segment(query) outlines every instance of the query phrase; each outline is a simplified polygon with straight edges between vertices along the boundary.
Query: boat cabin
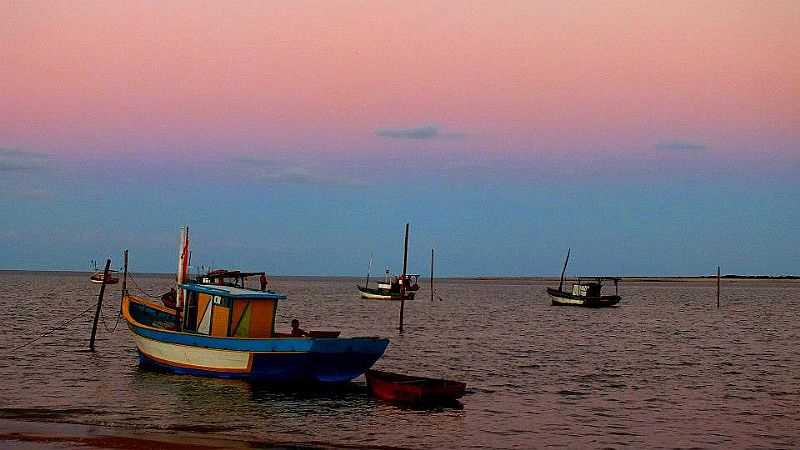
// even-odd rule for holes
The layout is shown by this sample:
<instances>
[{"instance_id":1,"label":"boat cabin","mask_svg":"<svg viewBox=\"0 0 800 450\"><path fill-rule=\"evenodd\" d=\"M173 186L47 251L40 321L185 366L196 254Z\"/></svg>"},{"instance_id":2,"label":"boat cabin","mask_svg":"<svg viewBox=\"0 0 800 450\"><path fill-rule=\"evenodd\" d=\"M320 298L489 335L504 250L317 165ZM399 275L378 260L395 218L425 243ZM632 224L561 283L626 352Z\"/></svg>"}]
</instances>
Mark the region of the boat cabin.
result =
<instances>
[{"instance_id":1,"label":"boat cabin","mask_svg":"<svg viewBox=\"0 0 800 450\"><path fill-rule=\"evenodd\" d=\"M572 296L591 297L597 297L601 295L602 284L598 283L587 283L583 284L573 284L572 289Z\"/></svg>"},{"instance_id":2,"label":"boat cabin","mask_svg":"<svg viewBox=\"0 0 800 450\"><path fill-rule=\"evenodd\" d=\"M204 284L208 284L239 287L246 288L248 277L258 276L262 279L266 279L266 272L243 272L236 270L229 270L221 269L208 272L208 273L197 277L197 282Z\"/></svg>"},{"instance_id":3,"label":"boat cabin","mask_svg":"<svg viewBox=\"0 0 800 450\"><path fill-rule=\"evenodd\" d=\"M405 288L412 291L418 290L419 288L418 282L419 274L406 274L404 279L402 276L391 276L388 269L387 269L384 281L377 283L379 289L399 291L401 287L401 283L405 283Z\"/></svg>"},{"instance_id":4,"label":"boat cabin","mask_svg":"<svg viewBox=\"0 0 800 450\"><path fill-rule=\"evenodd\" d=\"M582 282L579 278L578 283L572 284L572 290L571 295L579 297L600 297L604 279L605 280L610 280L614 282L615 288L615 294L618 294L618 284L621 278L613 277L598 277L592 282Z\"/></svg>"},{"instance_id":5,"label":"boat cabin","mask_svg":"<svg viewBox=\"0 0 800 450\"><path fill-rule=\"evenodd\" d=\"M186 283L178 286L184 291L185 304L182 322L182 331L220 337L267 338L274 336L275 316L278 300L286 299L285 295L272 291L259 291L235 286L212 284Z\"/></svg>"}]
</instances>

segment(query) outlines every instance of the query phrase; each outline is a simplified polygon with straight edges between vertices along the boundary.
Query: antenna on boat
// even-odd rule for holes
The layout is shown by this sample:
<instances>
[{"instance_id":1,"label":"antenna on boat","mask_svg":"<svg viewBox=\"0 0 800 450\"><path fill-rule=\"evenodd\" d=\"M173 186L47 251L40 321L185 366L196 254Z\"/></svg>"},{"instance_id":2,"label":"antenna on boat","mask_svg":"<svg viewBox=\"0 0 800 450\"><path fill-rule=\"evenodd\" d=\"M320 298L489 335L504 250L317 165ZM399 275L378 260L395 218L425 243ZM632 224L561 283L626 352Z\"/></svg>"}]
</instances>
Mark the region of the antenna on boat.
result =
<instances>
[{"instance_id":1,"label":"antenna on boat","mask_svg":"<svg viewBox=\"0 0 800 450\"><path fill-rule=\"evenodd\" d=\"M402 334L403 331L404 313L404 302L406 294L406 281L407 261L408 249L409 227L409 223L407 223L405 227L404 250L403 264L403 268L401 278L400 290L401 298L400 321L399 330Z\"/></svg>"},{"instance_id":2,"label":"antenna on boat","mask_svg":"<svg viewBox=\"0 0 800 450\"><path fill-rule=\"evenodd\" d=\"M565 260L560 279L559 290L560 291L562 291L564 280L565 273L569 259L570 255L571 248L568 248L568 252Z\"/></svg>"}]
</instances>

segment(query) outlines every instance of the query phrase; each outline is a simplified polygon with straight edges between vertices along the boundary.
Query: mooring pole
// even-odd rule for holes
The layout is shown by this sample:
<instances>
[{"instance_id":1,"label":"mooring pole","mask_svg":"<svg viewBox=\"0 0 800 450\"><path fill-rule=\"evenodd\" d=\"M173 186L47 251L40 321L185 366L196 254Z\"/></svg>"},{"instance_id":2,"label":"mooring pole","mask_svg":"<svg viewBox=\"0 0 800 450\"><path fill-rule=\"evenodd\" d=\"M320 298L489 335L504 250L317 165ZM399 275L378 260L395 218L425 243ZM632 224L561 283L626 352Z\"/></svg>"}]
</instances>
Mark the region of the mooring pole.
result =
<instances>
[{"instance_id":1,"label":"mooring pole","mask_svg":"<svg viewBox=\"0 0 800 450\"><path fill-rule=\"evenodd\" d=\"M716 293L717 299L717 308L721 307L720 306L720 266L718 266L717 271L717 289Z\"/></svg>"},{"instance_id":2,"label":"mooring pole","mask_svg":"<svg viewBox=\"0 0 800 450\"><path fill-rule=\"evenodd\" d=\"M430 285L430 301L433 302L434 298L434 249L432 249L431 252L431 264Z\"/></svg>"},{"instance_id":3,"label":"mooring pole","mask_svg":"<svg viewBox=\"0 0 800 450\"><path fill-rule=\"evenodd\" d=\"M96 311L94 318L90 340L90 350L94 352L94 344L96 333L97 326L102 305L103 298L106 284L109 276L109 268L111 263L111 259L109 258L106 263L104 271L103 279L98 299Z\"/></svg>"},{"instance_id":4,"label":"mooring pole","mask_svg":"<svg viewBox=\"0 0 800 450\"><path fill-rule=\"evenodd\" d=\"M122 287L121 300L127 293L127 285L128 263L128 250L126 249L123 254L124 263L123 268L123 276Z\"/></svg>"},{"instance_id":5,"label":"mooring pole","mask_svg":"<svg viewBox=\"0 0 800 450\"><path fill-rule=\"evenodd\" d=\"M404 315L404 303L406 292L405 284L406 284L407 259L408 249L408 245L409 225L407 222L405 229L404 248L403 269L401 279L401 302L399 331L403 333Z\"/></svg>"}]
</instances>

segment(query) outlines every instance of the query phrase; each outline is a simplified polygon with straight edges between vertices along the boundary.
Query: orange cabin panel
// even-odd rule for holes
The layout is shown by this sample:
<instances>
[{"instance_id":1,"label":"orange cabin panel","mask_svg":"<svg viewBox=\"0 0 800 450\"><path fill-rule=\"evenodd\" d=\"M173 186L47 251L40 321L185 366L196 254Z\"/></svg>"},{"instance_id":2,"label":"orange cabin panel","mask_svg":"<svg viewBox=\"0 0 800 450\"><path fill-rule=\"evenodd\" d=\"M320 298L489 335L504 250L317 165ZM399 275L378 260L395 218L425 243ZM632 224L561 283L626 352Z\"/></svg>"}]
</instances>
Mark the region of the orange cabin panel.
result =
<instances>
[{"instance_id":1,"label":"orange cabin panel","mask_svg":"<svg viewBox=\"0 0 800 450\"><path fill-rule=\"evenodd\" d=\"M272 300L256 300L250 302L251 313L250 322L250 330L249 337L257 338L272 337L274 329L274 322L276 306L276 301Z\"/></svg>"},{"instance_id":2,"label":"orange cabin panel","mask_svg":"<svg viewBox=\"0 0 800 450\"><path fill-rule=\"evenodd\" d=\"M222 337L228 336L228 328L230 316L230 308L213 304L211 335Z\"/></svg>"}]
</instances>

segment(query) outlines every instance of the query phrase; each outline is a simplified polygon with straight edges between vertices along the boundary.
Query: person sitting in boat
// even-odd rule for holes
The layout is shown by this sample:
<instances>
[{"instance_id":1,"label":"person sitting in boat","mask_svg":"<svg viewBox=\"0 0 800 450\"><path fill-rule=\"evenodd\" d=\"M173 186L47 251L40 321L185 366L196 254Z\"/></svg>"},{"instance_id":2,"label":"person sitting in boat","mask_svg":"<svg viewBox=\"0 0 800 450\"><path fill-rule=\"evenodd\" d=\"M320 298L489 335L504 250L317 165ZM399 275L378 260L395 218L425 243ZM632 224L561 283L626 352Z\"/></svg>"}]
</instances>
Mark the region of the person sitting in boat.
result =
<instances>
[{"instance_id":1,"label":"person sitting in boat","mask_svg":"<svg viewBox=\"0 0 800 450\"><path fill-rule=\"evenodd\" d=\"M291 336L294 337L301 337L306 336L309 334L308 333L299 327L299 320L294 318L291 322L292 329L291 332Z\"/></svg>"},{"instance_id":2,"label":"person sitting in boat","mask_svg":"<svg viewBox=\"0 0 800 450\"><path fill-rule=\"evenodd\" d=\"M268 282L267 278L265 274L266 273L262 273L259 278L260 283L261 291L266 291L266 289Z\"/></svg>"}]
</instances>

